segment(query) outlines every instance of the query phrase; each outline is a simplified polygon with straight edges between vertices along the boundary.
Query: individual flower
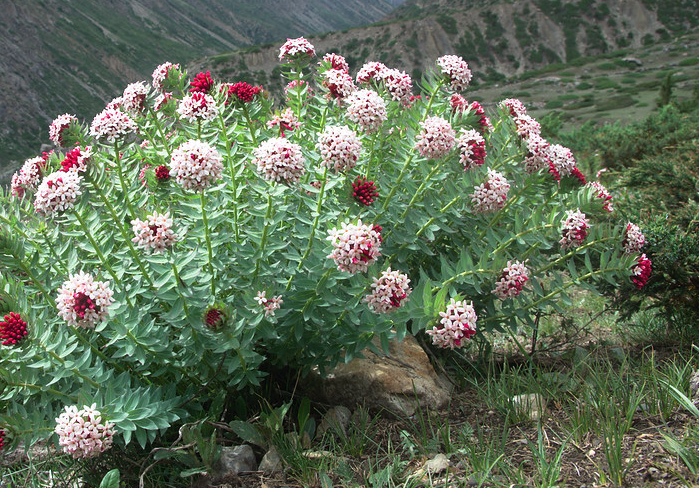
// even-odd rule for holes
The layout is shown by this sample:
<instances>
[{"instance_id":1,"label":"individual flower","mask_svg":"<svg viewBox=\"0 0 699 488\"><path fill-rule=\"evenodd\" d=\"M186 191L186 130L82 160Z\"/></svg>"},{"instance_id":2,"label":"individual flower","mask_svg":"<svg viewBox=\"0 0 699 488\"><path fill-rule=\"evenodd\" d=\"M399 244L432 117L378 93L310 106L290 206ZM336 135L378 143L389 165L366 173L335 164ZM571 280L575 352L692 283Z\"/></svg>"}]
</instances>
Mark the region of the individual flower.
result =
<instances>
[{"instance_id":1,"label":"individual flower","mask_svg":"<svg viewBox=\"0 0 699 488\"><path fill-rule=\"evenodd\" d=\"M170 171L168 167L164 165L159 165L155 170L155 176L158 182L164 182L169 180L170 178Z\"/></svg>"},{"instance_id":2,"label":"individual flower","mask_svg":"<svg viewBox=\"0 0 699 488\"><path fill-rule=\"evenodd\" d=\"M342 71L349 73L349 66L346 60L343 56L333 53L328 53L323 56L322 61L317 64L322 67L324 62L329 64L331 69Z\"/></svg>"},{"instance_id":3,"label":"individual flower","mask_svg":"<svg viewBox=\"0 0 699 488\"><path fill-rule=\"evenodd\" d=\"M39 155L38 157L27 159L19 171L14 174L11 180L11 194L18 197L22 197L27 190L34 189L39 185L46 163L46 159Z\"/></svg>"},{"instance_id":4,"label":"individual flower","mask_svg":"<svg viewBox=\"0 0 699 488\"><path fill-rule=\"evenodd\" d=\"M89 406L83 406L79 411L76 405L65 407L65 411L56 419L56 426L54 432L59 436L59 445L63 447L63 451L76 459L94 457L107 450L112 446L114 432L112 423L103 418L102 414L96 409L96 403Z\"/></svg>"},{"instance_id":5,"label":"individual flower","mask_svg":"<svg viewBox=\"0 0 699 488\"><path fill-rule=\"evenodd\" d=\"M358 224L344 223L338 228L331 229L328 234L327 240L331 241L334 250L327 257L333 259L339 270L353 274L359 272L366 272L369 266L379 257L382 240L379 227L364 224L359 219Z\"/></svg>"},{"instance_id":6,"label":"individual flower","mask_svg":"<svg viewBox=\"0 0 699 488\"><path fill-rule=\"evenodd\" d=\"M587 187L592 188L594 193L597 198L603 200L603 209L610 213L613 212L612 196L602 184L597 181L587 183Z\"/></svg>"},{"instance_id":7,"label":"individual flower","mask_svg":"<svg viewBox=\"0 0 699 488\"><path fill-rule=\"evenodd\" d=\"M559 242L561 245L562 249L575 248L581 245L588 234L589 224L585 214L578 209L575 211L566 211L566 219L563 223L561 233L562 233L562 237Z\"/></svg>"},{"instance_id":8,"label":"individual flower","mask_svg":"<svg viewBox=\"0 0 699 488\"><path fill-rule=\"evenodd\" d=\"M391 95L393 100L408 104L409 99L412 94L412 78L406 73L400 70L387 68L377 74Z\"/></svg>"},{"instance_id":9,"label":"individual flower","mask_svg":"<svg viewBox=\"0 0 699 488\"><path fill-rule=\"evenodd\" d=\"M71 274L58 291L56 302L59 316L65 320L70 326L86 328L93 328L99 323L107 320L110 306L114 303L113 292L109 287L109 282L97 281L90 275L81 271L76 274Z\"/></svg>"},{"instance_id":10,"label":"individual flower","mask_svg":"<svg viewBox=\"0 0 699 488\"><path fill-rule=\"evenodd\" d=\"M322 158L321 165L332 169L336 172L344 172L353 168L356 164L362 149L362 145L356 134L348 126L326 126L325 130L319 135L316 147L320 153Z\"/></svg>"},{"instance_id":11,"label":"individual flower","mask_svg":"<svg viewBox=\"0 0 699 488\"><path fill-rule=\"evenodd\" d=\"M628 222L624 232L624 236L622 242L622 246L625 253L630 254L639 253L645 244L645 237L638 225Z\"/></svg>"},{"instance_id":12,"label":"individual flower","mask_svg":"<svg viewBox=\"0 0 699 488\"><path fill-rule=\"evenodd\" d=\"M258 171L265 180L272 181L283 182L287 184L298 182L305 172L304 159L300 146L287 140L286 138L273 138L262 142L258 148L254 149L253 153L255 157L253 163L257 165Z\"/></svg>"},{"instance_id":13,"label":"individual flower","mask_svg":"<svg viewBox=\"0 0 699 488\"><path fill-rule=\"evenodd\" d=\"M75 115L67 114L67 113L58 116L54 119L49 128L49 134L50 140L60 147L66 147L67 141L65 136L69 133L71 128L79 127L79 122Z\"/></svg>"},{"instance_id":14,"label":"individual flower","mask_svg":"<svg viewBox=\"0 0 699 488\"><path fill-rule=\"evenodd\" d=\"M477 316L472 303L468 303L461 301L456 301L451 297L450 302L446 307L446 310L439 314L441 318L439 324L431 330L426 330L426 333L432 337L433 344L439 347L452 349L462 346L463 339L468 339L474 335L476 331Z\"/></svg>"},{"instance_id":15,"label":"individual flower","mask_svg":"<svg viewBox=\"0 0 699 488\"><path fill-rule=\"evenodd\" d=\"M415 148L419 151L421 155L430 159L436 159L444 156L453 149L456 143L455 138L456 133L447 120L440 117L433 116L428 118L420 124L422 128L421 132L416 138Z\"/></svg>"},{"instance_id":16,"label":"individual flower","mask_svg":"<svg viewBox=\"0 0 699 488\"><path fill-rule=\"evenodd\" d=\"M453 55L446 55L437 59L436 63L439 67L442 73L450 83L452 88L457 91L462 91L466 89L471 81L472 75L467 63L459 56Z\"/></svg>"},{"instance_id":17,"label":"individual flower","mask_svg":"<svg viewBox=\"0 0 699 488\"><path fill-rule=\"evenodd\" d=\"M488 168L488 177L487 181L478 186L474 187L474 192L471 199L474 213L485 213L497 211L504 207L507 200L507 196L510 186L503 174Z\"/></svg>"},{"instance_id":18,"label":"individual flower","mask_svg":"<svg viewBox=\"0 0 699 488\"><path fill-rule=\"evenodd\" d=\"M357 124L367 133L372 133L379 129L382 124L387 120L387 114L386 105L383 99L379 94L372 90L362 89L351 94L347 99L347 106L346 113L348 118Z\"/></svg>"},{"instance_id":19,"label":"individual flower","mask_svg":"<svg viewBox=\"0 0 699 488\"><path fill-rule=\"evenodd\" d=\"M82 178L77 171L57 171L45 177L39 186L35 195L34 208L38 212L48 216L60 211L64 211L72 207L81 193L80 185L82 181Z\"/></svg>"},{"instance_id":20,"label":"individual flower","mask_svg":"<svg viewBox=\"0 0 699 488\"><path fill-rule=\"evenodd\" d=\"M126 136L137 131L138 128L136 124L128 115L116 108L106 108L94 118L91 126L90 135L98 139L104 139L113 144L117 139L121 139Z\"/></svg>"},{"instance_id":21,"label":"individual flower","mask_svg":"<svg viewBox=\"0 0 699 488\"><path fill-rule=\"evenodd\" d=\"M350 75L345 71L334 69L329 69L322 74L323 80L323 84L329 91L328 98L342 99L348 96L357 90Z\"/></svg>"},{"instance_id":22,"label":"individual flower","mask_svg":"<svg viewBox=\"0 0 699 488\"><path fill-rule=\"evenodd\" d=\"M564 176L574 175L576 168L577 168L575 159L570 149L564 146L558 144L554 144L547 147L546 150L549 166L549 171L558 182Z\"/></svg>"},{"instance_id":23,"label":"individual flower","mask_svg":"<svg viewBox=\"0 0 699 488\"><path fill-rule=\"evenodd\" d=\"M222 157L217 150L205 142L196 140L192 140L184 143L174 150L172 154L170 168L170 174L175 176L177 183L187 190L197 191L201 191L210 186L221 178L223 170Z\"/></svg>"},{"instance_id":24,"label":"individual flower","mask_svg":"<svg viewBox=\"0 0 699 488\"><path fill-rule=\"evenodd\" d=\"M215 331L221 328L225 325L228 315L223 307L217 305L213 305L208 307L204 314L204 323L206 327L213 331Z\"/></svg>"},{"instance_id":25,"label":"individual flower","mask_svg":"<svg viewBox=\"0 0 699 488\"><path fill-rule=\"evenodd\" d=\"M289 39L281 46L279 54L279 61L283 61L285 58L287 61L300 60L306 58L310 58L316 55L315 48L309 41L302 37L294 39Z\"/></svg>"},{"instance_id":26,"label":"individual flower","mask_svg":"<svg viewBox=\"0 0 699 488\"><path fill-rule=\"evenodd\" d=\"M91 146L87 146L83 149L77 147L67 153L64 159L61 163L61 172L76 171L80 173L86 171L88 162L89 162L92 155L92 150Z\"/></svg>"},{"instance_id":27,"label":"individual flower","mask_svg":"<svg viewBox=\"0 0 699 488\"><path fill-rule=\"evenodd\" d=\"M353 191L352 196L358 203L368 206L370 206L379 195L379 193L374 181L368 181L367 179L357 176L356 180L352 184Z\"/></svg>"},{"instance_id":28,"label":"individual flower","mask_svg":"<svg viewBox=\"0 0 699 488\"><path fill-rule=\"evenodd\" d=\"M192 123L203 120L211 120L217 117L219 113L217 104L213 97L206 93L197 91L185 96L179 103L177 111L181 116L187 119Z\"/></svg>"},{"instance_id":29,"label":"individual flower","mask_svg":"<svg viewBox=\"0 0 699 488\"><path fill-rule=\"evenodd\" d=\"M651 265L651 260L647 258L645 254L641 254L637 259L637 263L632 269L632 280L635 285L637 289L643 288L649 279L652 270Z\"/></svg>"},{"instance_id":30,"label":"individual flower","mask_svg":"<svg viewBox=\"0 0 699 488\"><path fill-rule=\"evenodd\" d=\"M173 220L168 213L162 214L156 212L147 216L147 220L143 221L139 219L135 219L131 221L132 228L135 236L132 240L138 247L149 251L162 252L171 247L179 240L179 236L172 231Z\"/></svg>"},{"instance_id":31,"label":"individual flower","mask_svg":"<svg viewBox=\"0 0 699 488\"><path fill-rule=\"evenodd\" d=\"M499 102L499 107L507 111L511 116L516 117L522 116L527 114L526 108L520 100L516 99L506 99Z\"/></svg>"},{"instance_id":32,"label":"individual flower","mask_svg":"<svg viewBox=\"0 0 699 488\"><path fill-rule=\"evenodd\" d=\"M169 62L165 62L157 67L152 74L152 84L153 88L163 93L166 84L172 72L180 69L180 65Z\"/></svg>"},{"instance_id":33,"label":"individual flower","mask_svg":"<svg viewBox=\"0 0 699 488\"><path fill-rule=\"evenodd\" d=\"M190 93L204 93L208 94L213 86L213 78L212 80L209 70L205 73L201 72L196 75L194 79L190 83Z\"/></svg>"},{"instance_id":34,"label":"individual flower","mask_svg":"<svg viewBox=\"0 0 699 488\"><path fill-rule=\"evenodd\" d=\"M479 167L483 165L486 157L485 140L478 131L462 129L462 130L457 140L457 143L461 153L460 162L464 165L464 169L468 170L474 167Z\"/></svg>"},{"instance_id":35,"label":"individual flower","mask_svg":"<svg viewBox=\"0 0 699 488\"><path fill-rule=\"evenodd\" d=\"M372 80L377 79L381 79L381 75L384 71L388 69L383 63L377 62L366 62L358 72L356 76L356 83L368 83Z\"/></svg>"},{"instance_id":36,"label":"individual flower","mask_svg":"<svg viewBox=\"0 0 699 488\"><path fill-rule=\"evenodd\" d=\"M496 288L491 292L501 299L511 298L519 295L529 278L529 271L525 263L518 261L508 261L507 266L502 270L500 279L496 284Z\"/></svg>"},{"instance_id":37,"label":"individual flower","mask_svg":"<svg viewBox=\"0 0 699 488\"><path fill-rule=\"evenodd\" d=\"M368 303L369 308L376 313L389 313L400 307L404 301L412 291L409 286L410 280L406 274L402 273L397 270L393 270L393 272L390 267L381 273L380 277L374 278L371 287L372 292L368 295L364 297L363 301Z\"/></svg>"},{"instance_id":38,"label":"individual flower","mask_svg":"<svg viewBox=\"0 0 699 488\"><path fill-rule=\"evenodd\" d=\"M282 296L280 295L275 297L267 298L265 291L258 291L256 297L254 298L257 302L259 306L263 308L265 313L265 317L275 315L275 310L279 309L283 303Z\"/></svg>"},{"instance_id":39,"label":"individual flower","mask_svg":"<svg viewBox=\"0 0 699 488\"><path fill-rule=\"evenodd\" d=\"M301 125L292 108L287 107L280 113L275 113L267 123L267 126L271 128L278 126L279 128L281 137L285 137L285 131L293 131Z\"/></svg>"},{"instance_id":40,"label":"individual flower","mask_svg":"<svg viewBox=\"0 0 699 488\"><path fill-rule=\"evenodd\" d=\"M533 118L525 114L515 116L514 121L518 135L525 140L534 135L540 135L541 131L541 127L539 123Z\"/></svg>"},{"instance_id":41,"label":"individual flower","mask_svg":"<svg viewBox=\"0 0 699 488\"><path fill-rule=\"evenodd\" d=\"M221 86L221 91L226 90L226 99L225 104L227 105L231 102L238 101L242 103L248 103L253 101L256 95L258 95L262 90L262 86L252 86L245 82L238 82L233 84L228 84Z\"/></svg>"},{"instance_id":42,"label":"individual flower","mask_svg":"<svg viewBox=\"0 0 699 488\"><path fill-rule=\"evenodd\" d=\"M138 113L144 110L146 99L149 89L145 81L129 84L125 89L122 96L122 106L128 113Z\"/></svg>"},{"instance_id":43,"label":"individual flower","mask_svg":"<svg viewBox=\"0 0 699 488\"><path fill-rule=\"evenodd\" d=\"M11 346L16 345L26 337L28 333L27 328L27 323L21 317L19 313L11 312L4 316L4 320L0 324L0 341L2 341L2 345Z\"/></svg>"}]
</instances>

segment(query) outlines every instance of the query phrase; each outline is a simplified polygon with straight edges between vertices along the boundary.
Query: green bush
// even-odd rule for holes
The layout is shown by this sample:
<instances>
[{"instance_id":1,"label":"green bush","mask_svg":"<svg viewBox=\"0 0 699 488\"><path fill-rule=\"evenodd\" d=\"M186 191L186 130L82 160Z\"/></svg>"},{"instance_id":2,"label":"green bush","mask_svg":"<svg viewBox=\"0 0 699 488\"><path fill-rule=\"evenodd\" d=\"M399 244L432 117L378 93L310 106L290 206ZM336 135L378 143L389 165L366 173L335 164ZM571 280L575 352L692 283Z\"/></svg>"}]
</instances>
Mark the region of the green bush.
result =
<instances>
[{"instance_id":1,"label":"green bush","mask_svg":"<svg viewBox=\"0 0 699 488\"><path fill-rule=\"evenodd\" d=\"M632 106L637 102L629 95L619 95L607 99L596 102L596 108L601 111L615 110L631 106Z\"/></svg>"}]
</instances>

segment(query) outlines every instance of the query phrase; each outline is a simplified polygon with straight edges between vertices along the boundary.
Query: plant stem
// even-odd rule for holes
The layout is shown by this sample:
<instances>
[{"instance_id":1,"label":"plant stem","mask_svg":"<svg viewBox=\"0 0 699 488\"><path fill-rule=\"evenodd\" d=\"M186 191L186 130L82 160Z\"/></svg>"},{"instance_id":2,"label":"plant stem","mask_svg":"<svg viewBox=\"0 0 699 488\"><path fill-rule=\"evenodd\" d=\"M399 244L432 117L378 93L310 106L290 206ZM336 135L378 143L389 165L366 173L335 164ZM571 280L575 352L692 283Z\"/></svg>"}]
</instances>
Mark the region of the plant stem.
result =
<instances>
[{"instance_id":1,"label":"plant stem","mask_svg":"<svg viewBox=\"0 0 699 488\"><path fill-rule=\"evenodd\" d=\"M150 106L148 109L151 115L151 120L153 120L162 141L164 147L168 155L168 159L172 158L171 157L171 152L168 144L167 143L167 139L163 132L160 122L157 116Z\"/></svg>"},{"instance_id":2,"label":"plant stem","mask_svg":"<svg viewBox=\"0 0 699 488\"><path fill-rule=\"evenodd\" d=\"M271 194L268 190L267 195L267 210L266 212L264 226L260 244L260 256L257 260L255 265L255 269L253 277L253 280L257 278L259 271L261 262L263 258L264 254L264 250L266 243L268 235L269 227L269 222L271 218L272 214L272 199Z\"/></svg>"},{"instance_id":3,"label":"plant stem","mask_svg":"<svg viewBox=\"0 0 699 488\"><path fill-rule=\"evenodd\" d=\"M247 106L244 102L243 104L243 112L246 120L253 145L257 146L257 140Z\"/></svg>"},{"instance_id":4,"label":"plant stem","mask_svg":"<svg viewBox=\"0 0 699 488\"><path fill-rule=\"evenodd\" d=\"M135 219L135 215L136 215L130 200L122 169L120 153L119 152L118 142L115 141L114 144L115 157L116 161L117 171L125 201L129 210L130 216L131 214L131 219Z\"/></svg>"},{"instance_id":5,"label":"plant stem","mask_svg":"<svg viewBox=\"0 0 699 488\"><path fill-rule=\"evenodd\" d=\"M189 318L189 312L186 298L182 294L181 288L182 284L178 271L173 258L173 260L171 264L172 266L173 273L175 277L177 285L178 294L179 294L183 301L183 308L185 312L186 317Z\"/></svg>"},{"instance_id":6,"label":"plant stem","mask_svg":"<svg viewBox=\"0 0 699 488\"><path fill-rule=\"evenodd\" d=\"M205 197L203 189L200 195L201 209L202 216L205 233L205 238L207 246L208 258L208 265L209 271L211 275L211 289L212 297L215 297L215 279L213 265L212 263L213 259L213 253L209 229L208 224L208 219L206 214L205 205Z\"/></svg>"}]
</instances>

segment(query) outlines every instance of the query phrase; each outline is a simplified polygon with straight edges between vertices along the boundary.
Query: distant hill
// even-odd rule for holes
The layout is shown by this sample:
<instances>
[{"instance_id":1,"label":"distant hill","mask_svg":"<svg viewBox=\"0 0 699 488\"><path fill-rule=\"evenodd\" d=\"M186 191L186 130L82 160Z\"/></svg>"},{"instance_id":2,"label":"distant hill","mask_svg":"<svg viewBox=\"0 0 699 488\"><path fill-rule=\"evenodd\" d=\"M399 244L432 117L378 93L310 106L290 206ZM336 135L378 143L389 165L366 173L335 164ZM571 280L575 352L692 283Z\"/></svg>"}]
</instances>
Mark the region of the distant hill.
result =
<instances>
[{"instance_id":1,"label":"distant hill","mask_svg":"<svg viewBox=\"0 0 699 488\"><path fill-rule=\"evenodd\" d=\"M2 2L3 13L0 17L0 69L3 75L4 88L0 93L0 165L8 167L8 160L21 160L38 152L42 142L48 142L48 126L55 116L67 112L89 120L130 82L147 79L157 65L165 61L185 63L196 58L255 44L341 29L374 22L382 18L401 2L380 0L260 0L253 2L241 0L36 0Z\"/></svg>"},{"instance_id":2,"label":"distant hill","mask_svg":"<svg viewBox=\"0 0 699 488\"><path fill-rule=\"evenodd\" d=\"M638 47L674 37L679 33L694 30L699 24L699 0L521 0L515 1L475 0L408 0L377 24L311 37L318 53L333 52L346 56L354 73L365 61L374 60L405 71L417 81L436 58L445 54L458 54L468 62L474 72L474 82L496 82L554 63L574 62L577 58L602 54L626 48ZM220 54L192 63L192 70L210 69L222 78L242 79L263 84L273 90L279 86L277 54L279 45L268 45Z\"/></svg>"}]
</instances>

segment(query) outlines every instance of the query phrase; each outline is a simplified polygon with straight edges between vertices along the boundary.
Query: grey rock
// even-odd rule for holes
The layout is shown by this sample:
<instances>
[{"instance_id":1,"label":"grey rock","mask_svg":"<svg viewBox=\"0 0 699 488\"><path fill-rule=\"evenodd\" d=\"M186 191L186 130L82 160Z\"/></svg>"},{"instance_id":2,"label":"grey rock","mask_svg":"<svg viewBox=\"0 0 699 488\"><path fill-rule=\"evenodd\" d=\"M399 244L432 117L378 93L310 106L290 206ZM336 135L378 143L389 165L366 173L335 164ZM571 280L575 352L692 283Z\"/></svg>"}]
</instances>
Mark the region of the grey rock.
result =
<instances>
[{"instance_id":1,"label":"grey rock","mask_svg":"<svg viewBox=\"0 0 699 488\"><path fill-rule=\"evenodd\" d=\"M535 393L530 394L524 394L515 396L510 400L514 406L531 420L539 420L545 415L547 403L546 399L542 395Z\"/></svg>"},{"instance_id":2,"label":"grey rock","mask_svg":"<svg viewBox=\"0 0 699 488\"><path fill-rule=\"evenodd\" d=\"M691 399L695 404L699 402L699 370L694 371L689 381L689 387Z\"/></svg>"},{"instance_id":3,"label":"grey rock","mask_svg":"<svg viewBox=\"0 0 699 488\"><path fill-rule=\"evenodd\" d=\"M257 465L255 455L252 449L249 445L241 445L232 447L226 446L221 448L221 455L215 466L211 477L215 480L228 478L236 475L242 472L253 471L257 471Z\"/></svg>"},{"instance_id":4,"label":"grey rock","mask_svg":"<svg viewBox=\"0 0 699 488\"><path fill-rule=\"evenodd\" d=\"M312 372L306 379L302 387L308 396L321 402L343 405L352 408L361 404L370 410L385 410L400 416L412 416L418 408L438 409L446 406L450 398L450 392L436 373L424 351L413 336L407 335L403 341L394 341L389 344L389 356L377 354L369 350L363 352L364 358L356 358L345 364L339 364L324 377L317 372ZM379 341L373 342L380 348Z\"/></svg>"},{"instance_id":5,"label":"grey rock","mask_svg":"<svg viewBox=\"0 0 699 488\"><path fill-rule=\"evenodd\" d=\"M275 447L271 447L267 453L264 456L259 465L258 470L263 472L264 474L268 475L282 471L282 463L281 458Z\"/></svg>"},{"instance_id":6,"label":"grey rock","mask_svg":"<svg viewBox=\"0 0 699 488\"><path fill-rule=\"evenodd\" d=\"M318 435L321 436L329 430L334 433L341 433L346 436L350 421L351 413L347 407L343 406L338 406L332 408L326 412L322 419L317 431Z\"/></svg>"}]
</instances>

